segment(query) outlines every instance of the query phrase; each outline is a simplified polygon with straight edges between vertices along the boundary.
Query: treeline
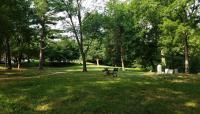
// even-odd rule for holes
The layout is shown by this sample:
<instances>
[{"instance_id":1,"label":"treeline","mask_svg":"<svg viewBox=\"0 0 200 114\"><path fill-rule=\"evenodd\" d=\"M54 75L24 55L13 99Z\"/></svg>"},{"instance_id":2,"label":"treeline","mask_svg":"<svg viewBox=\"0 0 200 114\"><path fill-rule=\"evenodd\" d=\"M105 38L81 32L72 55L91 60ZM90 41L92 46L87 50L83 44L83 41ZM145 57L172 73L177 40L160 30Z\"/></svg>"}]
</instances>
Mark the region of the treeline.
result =
<instances>
[{"instance_id":1,"label":"treeline","mask_svg":"<svg viewBox=\"0 0 200 114\"><path fill-rule=\"evenodd\" d=\"M114 0L110 0L107 4L104 12L99 13L98 9L91 11L84 8L82 0L5 0L0 3L0 41L2 45L0 45L0 52L1 58L5 57L8 69L12 69L12 60L20 66L22 60L39 59L39 69L43 69L43 65L45 61L56 62L66 62L75 60L81 58L83 62L83 71L87 71L86 61L96 62L98 64L104 64L116 66L121 66L123 71L125 67L140 67L149 70L155 70L157 64L162 64L164 67L173 69L177 68L181 71L186 73L193 72L199 72L200 60L200 41L199 37L200 5L198 0L130 0L126 1ZM62 21L63 23L62 29L56 29L53 27L58 21ZM63 33L69 33L71 36L63 36ZM62 16L57 16L58 12L62 14ZM57 41L52 39L62 39Z\"/></svg>"},{"instance_id":2,"label":"treeline","mask_svg":"<svg viewBox=\"0 0 200 114\"><path fill-rule=\"evenodd\" d=\"M187 73L192 72L199 72L200 68L200 49L199 45L200 41L199 36L199 23L200 17L199 13L200 9L200 3L195 0L166 0L168 1L160 0L133 0L122 2L116 0L112 0L107 5L107 9L103 15L105 20L102 20L102 25L104 28L105 35L103 41L103 48L102 48L94 43L95 48L91 48L91 53L93 60L101 58L102 62L106 63L110 65L118 66L139 67L149 70L156 70L156 65L161 64L167 68L174 69L178 68L179 71ZM96 54L96 50L99 49L99 54Z\"/></svg>"}]
</instances>

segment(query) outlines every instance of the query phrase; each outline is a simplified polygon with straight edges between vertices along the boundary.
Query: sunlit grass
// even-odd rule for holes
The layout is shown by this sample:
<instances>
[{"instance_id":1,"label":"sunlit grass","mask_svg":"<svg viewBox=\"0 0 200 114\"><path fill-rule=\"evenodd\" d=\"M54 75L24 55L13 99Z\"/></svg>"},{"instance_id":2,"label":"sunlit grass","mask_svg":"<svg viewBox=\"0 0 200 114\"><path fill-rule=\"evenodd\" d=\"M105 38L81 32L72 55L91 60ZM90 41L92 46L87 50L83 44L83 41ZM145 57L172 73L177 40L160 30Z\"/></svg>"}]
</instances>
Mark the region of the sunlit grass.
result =
<instances>
[{"instance_id":1,"label":"sunlit grass","mask_svg":"<svg viewBox=\"0 0 200 114\"><path fill-rule=\"evenodd\" d=\"M72 67L56 68L48 67L42 72L37 70L37 68L31 68L20 70L15 69L12 71L4 70L0 70L0 114L45 114L97 114L147 114L145 113L154 114L172 114L176 113L189 114L198 114L200 111L200 76L196 75L192 75L187 77L182 75L172 76L162 76L149 72L137 72L133 69L129 69L125 72L119 71L119 77L115 78L108 76L104 76L102 72L103 69L108 66L97 66L90 64L88 68L89 72L82 72L80 65L70 66Z\"/></svg>"}]
</instances>

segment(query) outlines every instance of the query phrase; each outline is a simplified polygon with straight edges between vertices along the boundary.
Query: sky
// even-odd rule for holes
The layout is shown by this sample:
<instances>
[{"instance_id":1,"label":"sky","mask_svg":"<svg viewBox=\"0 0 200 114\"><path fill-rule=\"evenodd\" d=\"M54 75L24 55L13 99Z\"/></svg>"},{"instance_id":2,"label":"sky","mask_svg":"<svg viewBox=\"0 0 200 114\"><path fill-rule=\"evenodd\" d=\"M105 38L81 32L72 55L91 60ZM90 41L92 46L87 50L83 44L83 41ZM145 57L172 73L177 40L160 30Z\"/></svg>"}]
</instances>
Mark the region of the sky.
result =
<instances>
[{"instance_id":1,"label":"sky","mask_svg":"<svg viewBox=\"0 0 200 114\"><path fill-rule=\"evenodd\" d=\"M83 7L85 7L91 10L94 10L95 8L99 10L104 10L106 3L110 0L84 0L83 5Z\"/></svg>"},{"instance_id":2,"label":"sky","mask_svg":"<svg viewBox=\"0 0 200 114\"><path fill-rule=\"evenodd\" d=\"M106 3L110 0L83 0L83 4L82 5L87 12L90 12L95 10L95 11L97 10L99 12L103 12L105 9ZM69 21L67 20L63 21L58 21L56 25L50 26L54 29L66 29L69 25L65 22ZM60 16L64 16L67 14L62 13L60 13L56 15ZM70 33L65 32L63 35L66 35L71 36ZM74 19L75 24L76 23L76 19Z\"/></svg>"}]
</instances>

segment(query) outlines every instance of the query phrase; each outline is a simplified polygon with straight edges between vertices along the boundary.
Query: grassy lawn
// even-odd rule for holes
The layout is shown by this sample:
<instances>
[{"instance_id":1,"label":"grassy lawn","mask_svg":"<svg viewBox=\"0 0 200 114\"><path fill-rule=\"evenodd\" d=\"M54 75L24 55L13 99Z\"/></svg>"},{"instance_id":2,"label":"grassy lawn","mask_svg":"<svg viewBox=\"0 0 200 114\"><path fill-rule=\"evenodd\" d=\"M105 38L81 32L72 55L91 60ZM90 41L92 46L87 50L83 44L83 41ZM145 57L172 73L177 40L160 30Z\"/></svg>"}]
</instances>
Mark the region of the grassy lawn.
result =
<instances>
[{"instance_id":1,"label":"grassy lawn","mask_svg":"<svg viewBox=\"0 0 200 114\"><path fill-rule=\"evenodd\" d=\"M88 73L81 73L81 66L74 66L62 68L46 68L44 72L39 72L34 68L9 71L0 70L0 114L72 114L200 114L200 76L194 75L187 77L181 76L165 76L167 77L153 75L148 73L138 72L130 70L125 72L119 72L119 77L116 78L103 76L101 70L104 68L91 66L90 64Z\"/></svg>"}]
</instances>

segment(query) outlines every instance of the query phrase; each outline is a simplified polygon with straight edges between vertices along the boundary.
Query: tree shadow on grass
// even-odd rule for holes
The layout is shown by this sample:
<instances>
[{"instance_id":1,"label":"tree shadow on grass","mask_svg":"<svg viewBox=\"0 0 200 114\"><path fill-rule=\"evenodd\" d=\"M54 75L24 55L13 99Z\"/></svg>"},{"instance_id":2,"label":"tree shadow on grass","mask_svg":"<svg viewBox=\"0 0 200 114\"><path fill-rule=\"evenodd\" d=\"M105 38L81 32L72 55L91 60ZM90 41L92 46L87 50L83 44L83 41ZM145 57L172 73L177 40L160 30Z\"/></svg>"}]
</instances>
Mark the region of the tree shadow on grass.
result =
<instances>
[{"instance_id":1,"label":"tree shadow on grass","mask_svg":"<svg viewBox=\"0 0 200 114\"><path fill-rule=\"evenodd\" d=\"M130 113L139 114L158 114L162 113L166 114L183 113L187 114L190 113L200 113L200 97L199 99L200 91L200 86L199 77L185 78L178 78L171 79L160 77L153 77L144 76L140 73L128 72L118 74L121 75L117 78L109 77L104 77L101 72L92 71L88 73L76 72L71 71L64 74L55 74L55 76L50 76L38 78L34 78L31 80L14 81L2 83L0 87L0 109L2 110L2 114L12 113L21 114L35 114L42 113L61 114L75 114L79 113L92 114L132 114Z\"/></svg>"}]
</instances>

